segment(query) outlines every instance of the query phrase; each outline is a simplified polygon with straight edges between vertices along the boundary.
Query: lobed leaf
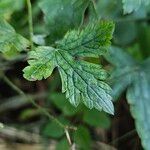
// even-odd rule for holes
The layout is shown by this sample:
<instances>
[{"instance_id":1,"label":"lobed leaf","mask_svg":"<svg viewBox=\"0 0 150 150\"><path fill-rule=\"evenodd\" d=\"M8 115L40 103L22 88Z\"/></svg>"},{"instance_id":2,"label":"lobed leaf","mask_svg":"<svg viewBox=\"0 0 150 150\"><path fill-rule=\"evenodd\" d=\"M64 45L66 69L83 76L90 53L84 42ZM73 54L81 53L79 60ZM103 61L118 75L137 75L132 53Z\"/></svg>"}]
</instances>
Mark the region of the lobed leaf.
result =
<instances>
[{"instance_id":1,"label":"lobed leaf","mask_svg":"<svg viewBox=\"0 0 150 150\"><path fill-rule=\"evenodd\" d=\"M140 71L142 72L137 72L137 74L134 78L134 81L132 85L128 88L127 92L127 96L128 102L130 105L130 110L132 115L135 120L136 128L139 135L142 141L142 144L145 149L145 150L149 150L150 149L150 145L149 141L150 137L150 118L149 120L150 110L149 108L150 104L150 80L148 76L149 75L145 73L147 72ZM150 71L149 72L150 74Z\"/></svg>"},{"instance_id":2,"label":"lobed leaf","mask_svg":"<svg viewBox=\"0 0 150 150\"><path fill-rule=\"evenodd\" d=\"M150 137L150 117L149 119L150 112L149 108L150 104L150 75L149 77L150 71L150 58L140 64L137 62L128 54L121 49L114 47L110 49L110 56L112 57L107 57L107 58L111 63L115 65L116 69L113 73L111 77L111 80L113 80L112 84L113 90L113 94L117 95L117 96L127 89L127 98L128 102L130 105L130 110L132 115L135 120L136 128L142 142L142 144L145 150L149 150L150 149L150 145L149 141Z\"/></svg>"},{"instance_id":3,"label":"lobed leaf","mask_svg":"<svg viewBox=\"0 0 150 150\"><path fill-rule=\"evenodd\" d=\"M99 110L103 110L108 113L113 114L114 113L114 109L111 99L112 101L111 93L111 89L108 84L107 85L104 81L98 80L99 79L104 79L105 71L101 69L102 73L103 74L99 74L100 73L98 66L88 63L90 64L86 63L83 66L83 62L77 61L75 61L71 55L66 51L49 47L40 47L35 50L36 51L31 51L29 56L30 60L27 62L29 62L29 66L28 66L23 70L24 72L24 77L29 80L31 81L40 80L43 78L47 78L51 74L54 67L57 67L59 71L61 77L62 83L62 92L66 94L66 98L68 98L71 104L75 106L78 106L80 102L83 102L89 109L95 108ZM95 73L91 71L89 71L94 65L94 69ZM98 73L100 77L97 80Z\"/></svg>"}]
</instances>

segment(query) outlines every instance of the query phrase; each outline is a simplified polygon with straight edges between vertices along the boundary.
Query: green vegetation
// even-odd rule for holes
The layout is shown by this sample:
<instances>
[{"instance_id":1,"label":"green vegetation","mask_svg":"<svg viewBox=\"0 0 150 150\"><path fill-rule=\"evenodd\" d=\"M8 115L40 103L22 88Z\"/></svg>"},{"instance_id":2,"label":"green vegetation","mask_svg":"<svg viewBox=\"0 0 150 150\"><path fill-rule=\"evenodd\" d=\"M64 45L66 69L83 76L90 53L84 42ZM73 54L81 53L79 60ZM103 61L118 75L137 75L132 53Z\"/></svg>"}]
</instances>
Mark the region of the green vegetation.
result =
<instances>
[{"instance_id":1,"label":"green vegetation","mask_svg":"<svg viewBox=\"0 0 150 150\"><path fill-rule=\"evenodd\" d=\"M100 149L116 149L141 149L150 150L150 120L149 116L150 112L150 34L150 0L48 0L0 0L0 100L0 115L0 133L5 134L3 130L9 126L31 133L36 133L40 138L39 143L42 143L42 147L46 149L47 145L51 145L49 140L55 140L55 149L60 150L79 149L83 150ZM134 131L138 132L134 141L140 140L138 145L121 143L121 140L128 140L132 139L130 134ZM121 117L127 114L124 121ZM21 142L26 142L22 139ZM134 120L131 119L131 115Z\"/></svg>"}]
</instances>

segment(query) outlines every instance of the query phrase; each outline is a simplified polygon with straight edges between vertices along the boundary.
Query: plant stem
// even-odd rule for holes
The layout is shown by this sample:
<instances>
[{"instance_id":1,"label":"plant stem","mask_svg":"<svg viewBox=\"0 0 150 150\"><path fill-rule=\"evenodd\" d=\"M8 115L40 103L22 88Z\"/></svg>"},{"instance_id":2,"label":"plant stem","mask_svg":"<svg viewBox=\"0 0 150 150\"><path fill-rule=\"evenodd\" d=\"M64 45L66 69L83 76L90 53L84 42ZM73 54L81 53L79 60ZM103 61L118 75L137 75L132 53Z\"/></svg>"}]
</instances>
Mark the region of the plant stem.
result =
<instances>
[{"instance_id":1,"label":"plant stem","mask_svg":"<svg viewBox=\"0 0 150 150\"><path fill-rule=\"evenodd\" d=\"M9 80L7 76L3 75L3 80L15 91L20 95L21 95L26 98L38 109L50 119L55 121L60 127L64 129L65 133L67 131L65 130L71 129L72 130L76 130L76 128L75 127L67 126L66 126L63 124L56 118L52 115L50 114L49 113L46 109L38 105L35 101L31 99L31 97L27 95L19 88L13 83Z\"/></svg>"},{"instance_id":2,"label":"plant stem","mask_svg":"<svg viewBox=\"0 0 150 150\"><path fill-rule=\"evenodd\" d=\"M65 130L65 133L68 141L70 145L71 147L72 145L72 144L70 136L68 130Z\"/></svg>"},{"instance_id":3,"label":"plant stem","mask_svg":"<svg viewBox=\"0 0 150 150\"><path fill-rule=\"evenodd\" d=\"M29 0L27 0L28 16L28 17L29 31L30 37L31 51L33 48L33 39L32 41L33 35L33 25L32 12L32 8L31 1Z\"/></svg>"},{"instance_id":4,"label":"plant stem","mask_svg":"<svg viewBox=\"0 0 150 150\"><path fill-rule=\"evenodd\" d=\"M136 129L132 130L128 132L122 136L110 142L109 144L115 145L117 143L125 140L131 136L135 134L136 134L136 130L134 130Z\"/></svg>"}]
</instances>

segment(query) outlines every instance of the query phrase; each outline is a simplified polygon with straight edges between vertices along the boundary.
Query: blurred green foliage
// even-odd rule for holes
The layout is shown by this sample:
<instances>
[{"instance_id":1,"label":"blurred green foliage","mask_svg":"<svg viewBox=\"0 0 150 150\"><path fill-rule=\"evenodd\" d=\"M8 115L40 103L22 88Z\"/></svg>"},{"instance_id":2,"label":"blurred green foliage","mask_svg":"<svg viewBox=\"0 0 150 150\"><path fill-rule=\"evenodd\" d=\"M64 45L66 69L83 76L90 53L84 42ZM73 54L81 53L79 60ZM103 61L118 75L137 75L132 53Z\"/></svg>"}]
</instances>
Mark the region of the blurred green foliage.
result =
<instances>
[{"instance_id":1,"label":"blurred green foliage","mask_svg":"<svg viewBox=\"0 0 150 150\"><path fill-rule=\"evenodd\" d=\"M135 121L137 131L141 139L144 149L149 150L150 146L149 142L150 138L150 121L149 117L150 95L150 63L149 59L150 55L150 7L149 0L98 0L94 1L86 0L37 0L33 1L32 0L34 32L33 41L35 46L52 44L53 47L66 47L65 42L69 42L65 39L63 45L60 41L66 33L71 34L71 39L75 38L79 39L77 30L81 29L89 23L94 22L95 19L99 19L112 21L116 24L114 35L112 42L113 46L108 51L104 58L103 57L97 58L96 60L88 56L85 60L99 64L104 59L109 63L104 63L109 70L110 77L105 80L113 89L112 95L115 103L122 95L122 93L127 91L127 99L130 106L131 113ZM48 110L57 116L62 123L69 125L74 125L78 127L77 131L71 133L72 140L76 143L79 149L92 149L91 146L96 141L92 134L92 130L99 128L105 130L109 129L111 126L111 118L106 113L98 111L94 109L90 110L81 104L76 108L71 105L60 91L61 84L59 75L54 71L54 74L46 81L50 89L46 91L50 93L44 102ZM0 0L0 53L0 72L5 73L12 63L9 59L17 55L18 55L27 54L26 47L30 48L27 38L28 38L28 19L26 1L24 0ZM58 126L55 122L46 119L39 125L41 135L45 138L49 139L50 138L57 140L56 150L66 150L70 147L64 133L63 129ZM27 108L21 112L20 117L21 120L27 120L35 116L42 115L38 110ZM72 52L72 55L76 54L80 51L78 49ZM15 69L18 70L17 66Z\"/></svg>"}]
</instances>

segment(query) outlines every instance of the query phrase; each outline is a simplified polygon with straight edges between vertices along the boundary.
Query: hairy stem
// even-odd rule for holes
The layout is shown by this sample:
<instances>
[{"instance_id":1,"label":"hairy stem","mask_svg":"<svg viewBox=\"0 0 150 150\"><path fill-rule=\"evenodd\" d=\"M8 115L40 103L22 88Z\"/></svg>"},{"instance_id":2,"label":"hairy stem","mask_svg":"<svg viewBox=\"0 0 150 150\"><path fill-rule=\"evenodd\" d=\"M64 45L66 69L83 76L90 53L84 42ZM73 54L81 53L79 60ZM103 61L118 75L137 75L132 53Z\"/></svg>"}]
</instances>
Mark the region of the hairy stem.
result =
<instances>
[{"instance_id":1,"label":"hairy stem","mask_svg":"<svg viewBox=\"0 0 150 150\"><path fill-rule=\"evenodd\" d=\"M32 41L33 35L33 25L32 12L32 8L31 1L29 0L27 0L28 16L28 17L29 31L30 37L31 51L33 48L33 39Z\"/></svg>"}]
</instances>

